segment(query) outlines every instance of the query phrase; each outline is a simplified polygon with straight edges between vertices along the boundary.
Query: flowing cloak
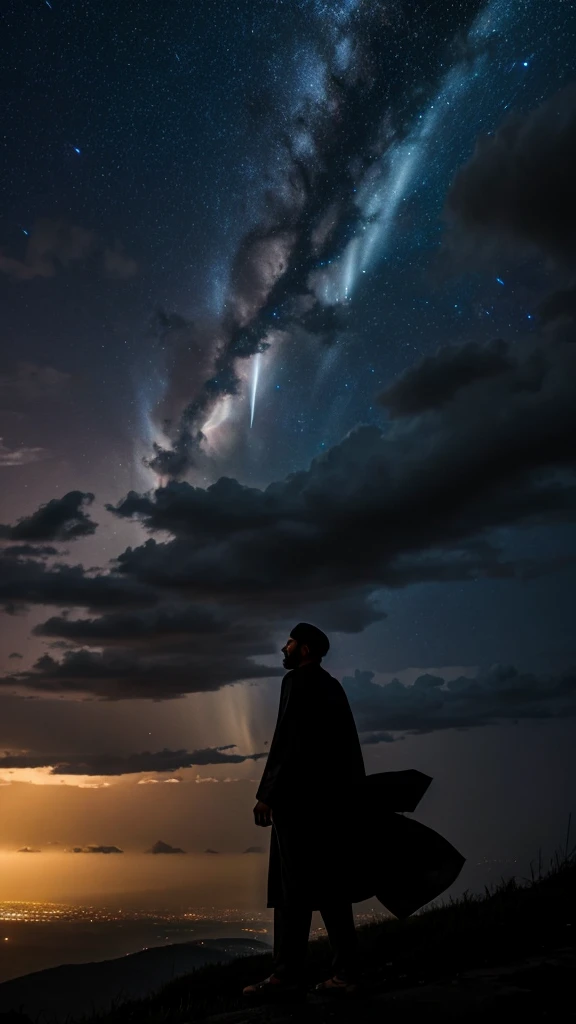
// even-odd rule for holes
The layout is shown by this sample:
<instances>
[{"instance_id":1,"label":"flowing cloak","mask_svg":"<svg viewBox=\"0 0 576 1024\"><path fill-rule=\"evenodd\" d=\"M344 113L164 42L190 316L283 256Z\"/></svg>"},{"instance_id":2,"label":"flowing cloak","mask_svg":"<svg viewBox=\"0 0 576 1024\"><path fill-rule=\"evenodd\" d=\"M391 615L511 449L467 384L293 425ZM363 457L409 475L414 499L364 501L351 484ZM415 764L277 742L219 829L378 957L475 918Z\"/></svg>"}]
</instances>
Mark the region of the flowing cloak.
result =
<instances>
[{"instance_id":1,"label":"flowing cloak","mask_svg":"<svg viewBox=\"0 0 576 1024\"><path fill-rule=\"evenodd\" d=\"M276 726L267 762L256 796L273 809L267 893L267 908L296 901L318 909L336 897L358 902L375 896L395 915L403 918L435 898L455 880L465 860L448 842L431 829L396 812L413 809L431 780L417 772L382 773L366 777L362 753L355 722L343 686L316 662L290 672L283 678Z\"/></svg>"}]
</instances>

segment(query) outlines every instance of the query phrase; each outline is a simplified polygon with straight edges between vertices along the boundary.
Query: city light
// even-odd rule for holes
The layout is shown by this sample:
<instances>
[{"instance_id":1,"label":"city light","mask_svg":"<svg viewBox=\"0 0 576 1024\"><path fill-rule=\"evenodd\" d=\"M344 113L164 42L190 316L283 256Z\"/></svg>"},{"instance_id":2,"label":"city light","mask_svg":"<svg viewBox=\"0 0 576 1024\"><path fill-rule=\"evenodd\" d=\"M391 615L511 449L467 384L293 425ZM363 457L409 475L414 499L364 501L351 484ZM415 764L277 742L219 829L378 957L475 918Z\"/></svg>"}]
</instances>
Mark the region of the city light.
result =
<instances>
[{"instance_id":1,"label":"city light","mask_svg":"<svg viewBox=\"0 0 576 1024\"><path fill-rule=\"evenodd\" d=\"M0 920L5 922L30 923L49 923L80 922L91 923L147 921L162 924L195 924L205 922L216 922L242 925L240 930L254 935L267 934L272 930L273 914L269 909L255 910L231 907L218 907L212 906L187 909L177 912L162 909L152 910L125 910L121 908L78 906L45 902L13 901L2 901L0 905ZM374 921L375 912L355 913L355 918L358 924ZM323 934L321 927L317 932Z\"/></svg>"}]
</instances>

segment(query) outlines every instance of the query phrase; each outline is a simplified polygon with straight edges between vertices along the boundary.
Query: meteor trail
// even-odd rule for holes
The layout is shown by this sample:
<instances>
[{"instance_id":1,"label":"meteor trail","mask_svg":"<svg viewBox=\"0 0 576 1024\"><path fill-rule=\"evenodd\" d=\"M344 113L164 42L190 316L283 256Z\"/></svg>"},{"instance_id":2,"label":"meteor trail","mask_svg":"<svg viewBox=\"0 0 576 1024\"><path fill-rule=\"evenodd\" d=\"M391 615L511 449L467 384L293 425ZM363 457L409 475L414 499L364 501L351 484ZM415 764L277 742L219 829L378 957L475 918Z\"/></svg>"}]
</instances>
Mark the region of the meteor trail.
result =
<instances>
[{"instance_id":1,"label":"meteor trail","mask_svg":"<svg viewBox=\"0 0 576 1024\"><path fill-rule=\"evenodd\" d=\"M259 375L261 354L257 353L254 358L254 370L252 383L251 404L251 408L250 427L252 428L254 417L256 399Z\"/></svg>"}]
</instances>

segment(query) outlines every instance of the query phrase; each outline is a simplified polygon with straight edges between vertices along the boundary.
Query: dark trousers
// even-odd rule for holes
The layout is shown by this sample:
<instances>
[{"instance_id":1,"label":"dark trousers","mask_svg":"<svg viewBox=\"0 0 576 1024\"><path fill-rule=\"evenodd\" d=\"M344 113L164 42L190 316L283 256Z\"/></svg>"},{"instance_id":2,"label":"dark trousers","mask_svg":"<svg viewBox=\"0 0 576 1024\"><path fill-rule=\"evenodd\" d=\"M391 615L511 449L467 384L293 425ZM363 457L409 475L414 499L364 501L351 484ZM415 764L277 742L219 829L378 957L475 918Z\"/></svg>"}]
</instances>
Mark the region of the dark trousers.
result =
<instances>
[{"instance_id":1,"label":"dark trousers","mask_svg":"<svg viewBox=\"0 0 576 1024\"><path fill-rule=\"evenodd\" d=\"M300 978L304 974L312 915L312 909L295 901L274 907L274 975L292 980ZM332 961L332 973L348 980L356 976L358 969L358 942L354 922L352 904L338 900L320 905L319 909L324 922L333 956Z\"/></svg>"}]
</instances>

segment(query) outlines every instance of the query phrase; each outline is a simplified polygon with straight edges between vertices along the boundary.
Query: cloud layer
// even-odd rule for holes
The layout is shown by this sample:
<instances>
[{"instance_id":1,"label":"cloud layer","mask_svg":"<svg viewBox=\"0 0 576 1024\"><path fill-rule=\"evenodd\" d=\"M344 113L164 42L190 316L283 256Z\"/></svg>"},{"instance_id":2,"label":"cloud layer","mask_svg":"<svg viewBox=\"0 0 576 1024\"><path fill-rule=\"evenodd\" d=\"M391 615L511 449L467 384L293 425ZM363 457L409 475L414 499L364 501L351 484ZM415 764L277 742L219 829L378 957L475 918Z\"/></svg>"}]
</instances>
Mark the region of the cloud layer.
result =
<instances>
[{"instance_id":1,"label":"cloud layer","mask_svg":"<svg viewBox=\"0 0 576 1024\"><path fill-rule=\"evenodd\" d=\"M576 669L558 675L540 676L520 672L512 666L496 666L487 674L477 678L461 677L448 681L439 676L423 675L416 679L413 685L405 686L397 678L385 685L374 683L374 672L357 670L353 677L345 677L342 682L350 699L363 744L389 742L404 735L428 733L452 728L463 729L529 719L563 718L576 716Z\"/></svg>"},{"instance_id":2,"label":"cloud layer","mask_svg":"<svg viewBox=\"0 0 576 1024\"><path fill-rule=\"evenodd\" d=\"M37 755L32 753L12 754L6 753L0 757L0 771L25 768L50 768L51 775L110 776L116 776L149 772L167 773L194 766L213 764L238 764L250 760L256 761L266 756L266 752L243 755L228 753L235 745L226 745L193 751L179 750L175 751L166 749L155 752L145 751L139 754L121 755L65 755L52 753Z\"/></svg>"},{"instance_id":3,"label":"cloud layer","mask_svg":"<svg viewBox=\"0 0 576 1024\"><path fill-rule=\"evenodd\" d=\"M94 501L94 494L74 490L69 492L61 498L53 499L41 506L30 516L21 517L14 526L0 525L0 538L16 541L43 542L48 541L71 541L80 537L89 536L95 533L98 524L92 521L84 509Z\"/></svg>"},{"instance_id":4,"label":"cloud layer","mask_svg":"<svg viewBox=\"0 0 576 1024\"><path fill-rule=\"evenodd\" d=\"M28 602L83 607L93 614L74 619L66 610L36 627L35 633L65 648L61 661L46 653L30 670L3 677L0 685L51 693L86 692L110 699L144 696L160 699L190 692L215 689L241 679L267 678L281 670L254 663L250 656L273 653L272 630L304 612L327 629L359 630L385 615L373 597L375 591L429 581L532 578L571 563L570 556L546 559L510 558L493 541L494 528L574 521L576 510L576 347L566 330L523 345L449 346L407 371L381 399L395 414L385 427L359 427L304 470L259 490L225 477L206 489L175 481L144 495L132 492L108 510L117 517L139 520L150 533L170 534L169 540L150 539L118 555L109 574L4 554L0 597L10 611ZM21 530L36 538L91 528L78 516L81 492L72 492L75 517L60 502L50 503L22 523Z\"/></svg>"},{"instance_id":5,"label":"cloud layer","mask_svg":"<svg viewBox=\"0 0 576 1024\"><path fill-rule=\"evenodd\" d=\"M384 428L360 427L302 471L260 490L226 478L205 489L174 482L147 495L131 494L109 510L121 517L139 519L150 531L171 530L175 539L160 543L153 539L118 556L118 570L144 585L179 588L183 596L246 603L263 614L266 608L288 615L301 603L303 594L320 606L329 594L347 594L381 586L401 586L415 581L474 578L480 575L514 575L516 567L503 561L487 539L493 527L574 517L576 492L573 476L576 428L576 345L550 341L546 345L527 347L506 345L443 350L409 371L382 400L393 404L397 421ZM456 368L448 389L429 385L445 364ZM408 414L422 405L424 392L437 402L420 415Z\"/></svg>"},{"instance_id":6,"label":"cloud layer","mask_svg":"<svg viewBox=\"0 0 576 1024\"><path fill-rule=\"evenodd\" d=\"M122 854L124 851L118 847L113 845L91 845L84 847L73 847L72 852L76 854L80 853L97 854Z\"/></svg>"},{"instance_id":7,"label":"cloud layer","mask_svg":"<svg viewBox=\"0 0 576 1024\"><path fill-rule=\"evenodd\" d=\"M573 268L576 255L576 200L573 185L576 174L576 85L571 85L527 114L511 114L493 136L480 139L472 158L458 172L448 197L447 212L458 239L470 253L474 245L490 252L505 246L532 252L537 251Z\"/></svg>"}]
</instances>

